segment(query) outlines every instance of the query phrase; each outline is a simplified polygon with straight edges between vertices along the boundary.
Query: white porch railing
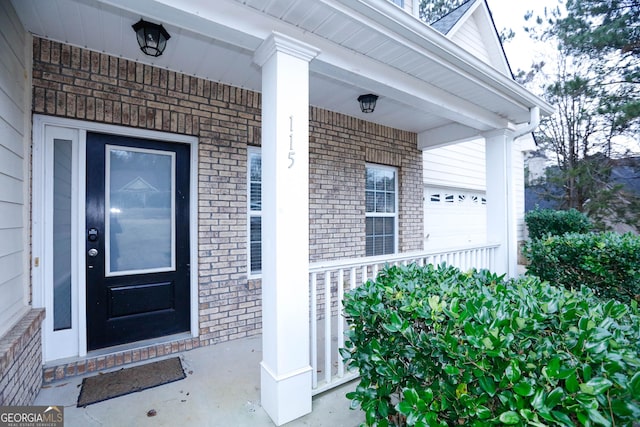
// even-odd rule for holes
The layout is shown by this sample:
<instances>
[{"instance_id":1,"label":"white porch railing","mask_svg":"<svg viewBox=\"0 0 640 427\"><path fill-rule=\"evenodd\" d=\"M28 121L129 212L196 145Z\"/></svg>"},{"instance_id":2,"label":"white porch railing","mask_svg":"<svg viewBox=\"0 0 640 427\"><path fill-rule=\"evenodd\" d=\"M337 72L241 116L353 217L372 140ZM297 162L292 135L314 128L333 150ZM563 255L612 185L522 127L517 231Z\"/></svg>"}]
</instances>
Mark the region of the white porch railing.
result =
<instances>
[{"instance_id":1,"label":"white porch railing","mask_svg":"<svg viewBox=\"0 0 640 427\"><path fill-rule=\"evenodd\" d=\"M310 312L312 387L313 395L321 393L356 378L358 373L347 371L338 350L344 346L345 319L342 314L342 305L344 292L376 277L380 269L386 265L407 265L413 263L421 265L446 263L465 271L473 268L494 270L497 244L489 244L480 246L471 246L438 250L414 252L409 253L312 263L309 268L310 282Z\"/></svg>"}]
</instances>

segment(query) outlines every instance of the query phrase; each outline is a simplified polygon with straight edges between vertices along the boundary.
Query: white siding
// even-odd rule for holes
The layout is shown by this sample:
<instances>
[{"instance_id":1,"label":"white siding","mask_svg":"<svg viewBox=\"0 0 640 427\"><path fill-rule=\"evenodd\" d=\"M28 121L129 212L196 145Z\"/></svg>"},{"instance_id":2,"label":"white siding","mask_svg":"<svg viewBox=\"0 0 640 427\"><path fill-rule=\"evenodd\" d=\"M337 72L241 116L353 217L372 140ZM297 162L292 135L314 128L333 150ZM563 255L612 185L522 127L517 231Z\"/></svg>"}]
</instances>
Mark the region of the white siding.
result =
<instances>
[{"instance_id":1,"label":"white siding","mask_svg":"<svg viewBox=\"0 0 640 427\"><path fill-rule=\"evenodd\" d=\"M486 191L485 157L484 140L480 139L425 151L423 155L423 164L424 168L423 177L425 185Z\"/></svg>"},{"instance_id":2,"label":"white siding","mask_svg":"<svg viewBox=\"0 0 640 427\"><path fill-rule=\"evenodd\" d=\"M478 58L487 63L491 63L492 62L481 31L478 25L475 13L471 18L467 20L461 28L455 33L451 39L465 49Z\"/></svg>"},{"instance_id":3,"label":"white siding","mask_svg":"<svg viewBox=\"0 0 640 427\"><path fill-rule=\"evenodd\" d=\"M24 30L9 0L0 0L0 296L0 337L19 319L26 309L29 299L28 242L28 175L30 120L30 98L31 38Z\"/></svg>"}]
</instances>

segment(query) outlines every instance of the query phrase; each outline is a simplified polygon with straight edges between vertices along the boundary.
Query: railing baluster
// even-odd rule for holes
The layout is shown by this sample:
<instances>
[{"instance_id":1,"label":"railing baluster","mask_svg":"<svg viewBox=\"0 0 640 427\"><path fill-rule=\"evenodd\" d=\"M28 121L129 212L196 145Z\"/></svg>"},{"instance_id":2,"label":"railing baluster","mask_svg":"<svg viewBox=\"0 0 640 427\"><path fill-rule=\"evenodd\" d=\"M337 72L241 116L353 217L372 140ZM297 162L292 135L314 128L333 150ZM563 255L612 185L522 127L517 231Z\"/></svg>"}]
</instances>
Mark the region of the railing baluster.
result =
<instances>
[{"instance_id":1,"label":"railing baluster","mask_svg":"<svg viewBox=\"0 0 640 427\"><path fill-rule=\"evenodd\" d=\"M341 379L344 375L344 364L342 358L339 353L340 348L344 347L344 320L342 312L343 308L344 284L344 270L341 268L338 272L337 305L338 310L337 321L337 326L338 358L337 356L338 363L338 367L337 376Z\"/></svg>"},{"instance_id":2,"label":"railing baluster","mask_svg":"<svg viewBox=\"0 0 640 427\"><path fill-rule=\"evenodd\" d=\"M310 288L311 296L310 312L311 322L311 354L312 376L312 388L317 388L317 373L318 363L317 358L318 354L317 341L317 321L318 323L317 314L317 273L313 272L311 275L311 290Z\"/></svg>"},{"instance_id":3,"label":"railing baluster","mask_svg":"<svg viewBox=\"0 0 640 427\"><path fill-rule=\"evenodd\" d=\"M330 270L325 273L324 289L325 303L325 308L324 313L325 317L324 322L325 325L324 330L325 338L324 343L325 357L324 366L326 383L330 383L332 375L331 368L331 272Z\"/></svg>"},{"instance_id":4,"label":"railing baluster","mask_svg":"<svg viewBox=\"0 0 640 427\"><path fill-rule=\"evenodd\" d=\"M333 332L337 334L337 349L344 347L345 339L345 320L343 314L344 307L343 300L345 289L353 289L370 279L375 279L383 265L405 266L413 262L421 266L432 264L437 266L443 263L449 266L455 266L466 272L472 268L493 270L495 263L498 244L489 244L442 251L427 251L419 253L396 254L388 256L379 256L345 260L312 263L309 268L310 276L310 319L312 382L313 393L316 394L330 389L355 377L355 374L348 372L339 354L332 345ZM324 299L324 340L320 340L319 333L320 321L318 308L320 295L319 288L321 282L325 283L322 295ZM337 274L337 298L336 302L337 318L336 330L332 330L333 321L332 298L332 274ZM318 386L319 359L322 354L320 341L324 341L324 381ZM332 370L334 357L337 362L337 374L335 378ZM347 287L344 280L350 281Z\"/></svg>"}]
</instances>

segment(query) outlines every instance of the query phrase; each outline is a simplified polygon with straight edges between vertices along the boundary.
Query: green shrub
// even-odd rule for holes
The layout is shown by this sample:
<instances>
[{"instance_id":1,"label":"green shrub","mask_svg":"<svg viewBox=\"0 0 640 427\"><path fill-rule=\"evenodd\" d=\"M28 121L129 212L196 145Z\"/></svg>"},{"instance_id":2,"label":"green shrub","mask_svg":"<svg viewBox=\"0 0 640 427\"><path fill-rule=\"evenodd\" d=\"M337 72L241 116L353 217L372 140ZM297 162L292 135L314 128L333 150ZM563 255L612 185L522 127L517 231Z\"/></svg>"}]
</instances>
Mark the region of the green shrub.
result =
<instances>
[{"instance_id":1,"label":"green shrub","mask_svg":"<svg viewBox=\"0 0 640 427\"><path fill-rule=\"evenodd\" d=\"M341 350L344 359L352 368L358 368L361 376L355 391L347 394L354 408L360 406L366 415L366 426L485 426L489 425L572 426L576 425L629 426L640 417L640 315L637 304L627 305L612 300L605 303L594 297L590 290L571 291L545 283L534 277L523 277L511 282L486 271L463 273L453 267L412 266L384 268L375 282L370 281L346 294L344 310L349 326L346 348Z\"/></svg>"},{"instance_id":2,"label":"green shrub","mask_svg":"<svg viewBox=\"0 0 640 427\"><path fill-rule=\"evenodd\" d=\"M560 236L549 236L543 239L528 241L525 246L524 253L528 260L527 273L570 289L586 285L602 298L614 298L627 303L634 299L640 302L640 236L632 234L608 233L567 234Z\"/></svg>"},{"instance_id":3,"label":"green shrub","mask_svg":"<svg viewBox=\"0 0 640 427\"><path fill-rule=\"evenodd\" d=\"M592 224L588 217L584 214L574 209L564 211L562 210L558 211L550 209L539 209L537 206L536 209L525 214L525 220L529 234L530 239L539 239L549 234L554 235L562 235L566 233L586 233L592 230Z\"/></svg>"}]
</instances>

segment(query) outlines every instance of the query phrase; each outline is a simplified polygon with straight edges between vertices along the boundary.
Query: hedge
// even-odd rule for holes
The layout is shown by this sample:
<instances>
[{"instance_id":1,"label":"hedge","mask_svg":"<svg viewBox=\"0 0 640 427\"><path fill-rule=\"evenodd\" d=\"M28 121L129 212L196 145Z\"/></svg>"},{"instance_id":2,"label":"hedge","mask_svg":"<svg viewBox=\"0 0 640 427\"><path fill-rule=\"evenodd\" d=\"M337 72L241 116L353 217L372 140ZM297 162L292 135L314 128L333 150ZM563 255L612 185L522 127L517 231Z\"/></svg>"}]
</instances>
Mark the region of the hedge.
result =
<instances>
[{"instance_id":1,"label":"hedge","mask_svg":"<svg viewBox=\"0 0 640 427\"><path fill-rule=\"evenodd\" d=\"M602 298L615 298L625 302L633 300L640 302L640 236L629 233L624 234L608 233L589 233L583 234L571 233L560 236L548 236L542 239L532 240L525 244L524 253L529 262L526 272L570 289L586 285Z\"/></svg>"},{"instance_id":2,"label":"hedge","mask_svg":"<svg viewBox=\"0 0 640 427\"><path fill-rule=\"evenodd\" d=\"M586 233L592 230L592 224L588 217L584 214L574 209L566 210L541 209L536 206L536 209L525 214L525 220L530 239L539 239L549 235L562 235L566 233Z\"/></svg>"},{"instance_id":3,"label":"hedge","mask_svg":"<svg viewBox=\"0 0 640 427\"><path fill-rule=\"evenodd\" d=\"M594 296L588 288L572 291L543 282L532 276L510 281L486 271L461 272L453 267L411 266L385 268L377 278L346 294L344 310L349 327L343 357L350 367L359 369L360 381L355 391L347 394L354 407L363 409L367 426L484 426L491 425L632 426L633 420L640 420L640 315L637 304L627 305L612 300L604 302Z\"/></svg>"}]
</instances>

